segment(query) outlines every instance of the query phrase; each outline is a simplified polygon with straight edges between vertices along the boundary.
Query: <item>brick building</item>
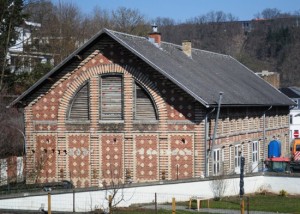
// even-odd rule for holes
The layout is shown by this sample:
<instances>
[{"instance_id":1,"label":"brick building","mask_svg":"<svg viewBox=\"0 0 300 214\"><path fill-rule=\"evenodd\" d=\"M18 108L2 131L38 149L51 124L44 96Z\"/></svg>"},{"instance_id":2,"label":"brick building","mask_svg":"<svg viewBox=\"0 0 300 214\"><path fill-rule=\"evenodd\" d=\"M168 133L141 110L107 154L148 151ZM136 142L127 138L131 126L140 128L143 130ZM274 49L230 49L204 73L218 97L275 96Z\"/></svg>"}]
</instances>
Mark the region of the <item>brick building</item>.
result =
<instances>
[{"instance_id":1,"label":"brick building","mask_svg":"<svg viewBox=\"0 0 300 214\"><path fill-rule=\"evenodd\" d=\"M240 152L246 157L246 173L258 170L260 160L265 157L268 141L275 138L281 140L283 147L283 153L288 151L289 105L293 104L290 100L243 65L229 56L191 48L191 42L185 41L182 46L163 42L155 28L148 38L130 35L105 29L100 32L84 45L73 53L14 101L11 106L24 107L26 139L26 164L27 182L44 182L70 180L78 187L97 186L104 181L108 182L112 179L135 182L146 182L162 180L183 179L224 174L238 173L240 165ZM221 106L215 138L213 134L219 102ZM219 98L222 90L222 100Z\"/></svg>"}]
</instances>

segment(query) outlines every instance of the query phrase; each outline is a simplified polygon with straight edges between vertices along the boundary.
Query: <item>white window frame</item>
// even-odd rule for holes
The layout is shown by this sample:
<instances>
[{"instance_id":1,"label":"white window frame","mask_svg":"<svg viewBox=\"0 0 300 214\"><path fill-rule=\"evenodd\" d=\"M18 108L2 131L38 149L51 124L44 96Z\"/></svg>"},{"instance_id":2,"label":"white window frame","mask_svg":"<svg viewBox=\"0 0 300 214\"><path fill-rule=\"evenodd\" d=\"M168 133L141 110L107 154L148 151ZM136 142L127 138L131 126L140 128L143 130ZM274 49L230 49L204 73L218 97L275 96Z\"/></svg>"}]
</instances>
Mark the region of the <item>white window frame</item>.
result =
<instances>
[{"instance_id":1,"label":"white window frame","mask_svg":"<svg viewBox=\"0 0 300 214\"><path fill-rule=\"evenodd\" d=\"M220 170L221 156L221 150L219 147L218 149L214 149L213 152L213 175L218 175L220 174Z\"/></svg>"},{"instance_id":2,"label":"white window frame","mask_svg":"<svg viewBox=\"0 0 300 214\"><path fill-rule=\"evenodd\" d=\"M252 172L258 172L259 156L259 141L253 141L251 146L252 150L251 148L252 153L251 157L252 163Z\"/></svg>"},{"instance_id":3,"label":"white window frame","mask_svg":"<svg viewBox=\"0 0 300 214\"><path fill-rule=\"evenodd\" d=\"M229 168L231 171L232 167L232 146L229 146Z\"/></svg>"},{"instance_id":4,"label":"white window frame","mask_svg":"<svg viewBox=\"0 0 300 214\"><path fill-rule=\"evenodd\" d=\"M241 161L240 156L241 148L241 144L238 144L234 146L234 165L235 171L238 175L240 173Z\"/></svg>"}]
</instances>

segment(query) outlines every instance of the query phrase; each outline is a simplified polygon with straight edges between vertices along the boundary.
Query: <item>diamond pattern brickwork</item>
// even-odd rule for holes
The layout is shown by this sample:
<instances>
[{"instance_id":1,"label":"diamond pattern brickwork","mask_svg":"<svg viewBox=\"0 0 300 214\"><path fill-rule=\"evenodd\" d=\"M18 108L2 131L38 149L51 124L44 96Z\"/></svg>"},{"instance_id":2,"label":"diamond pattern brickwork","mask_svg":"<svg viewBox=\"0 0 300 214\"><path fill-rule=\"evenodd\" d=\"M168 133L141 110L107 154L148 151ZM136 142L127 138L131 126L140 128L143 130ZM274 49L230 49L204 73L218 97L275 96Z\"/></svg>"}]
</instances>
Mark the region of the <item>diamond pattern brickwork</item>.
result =
<instances>
[{"instance_id":1,"label":"diamond pattern brickwork","mask_svg":"<svg viewBox=\"0 0 300 214\"><path fill-rule=\"evenodd\" d=\"M170 150L171 162L170 166L171 172L171 179L177 179L191 178L193 174L194 164L193 165L194 155L193 151L194 147L193 144L194 144L192 135L182 134L177 134L179 135L174 135L170 136Z\"/></svg>"},{"instance_id":2,"label":"diamond pattern brickwork","mask_svg":"<svg viewBox=\"0 0 300 214\"><path fill-rule=\"evenodd\" d=\"M136 164L135 170L136 168L136 180L141 182L150 181L154 181L158 179L158 164L159 166L158 159L159 155L158 144L158 139L157 135L139 135L135 136L135 151L136 156L135 157Z\"/></svg>"},{"instance_id":3,"label":"diamond pattern brickwork","mask_svg":"<svg viewBox=\"0 0 300 214\"><path fill-rule=\"evenodd\" d=\"M68 143L68 147L69 165L68 163L69 172L71 180L75 183L77 187L85 187L89 186L90 178L90 152L91 154L89 139L89 135L75 134L69 134L67 139Z\"/></svg>"}]
</instances>

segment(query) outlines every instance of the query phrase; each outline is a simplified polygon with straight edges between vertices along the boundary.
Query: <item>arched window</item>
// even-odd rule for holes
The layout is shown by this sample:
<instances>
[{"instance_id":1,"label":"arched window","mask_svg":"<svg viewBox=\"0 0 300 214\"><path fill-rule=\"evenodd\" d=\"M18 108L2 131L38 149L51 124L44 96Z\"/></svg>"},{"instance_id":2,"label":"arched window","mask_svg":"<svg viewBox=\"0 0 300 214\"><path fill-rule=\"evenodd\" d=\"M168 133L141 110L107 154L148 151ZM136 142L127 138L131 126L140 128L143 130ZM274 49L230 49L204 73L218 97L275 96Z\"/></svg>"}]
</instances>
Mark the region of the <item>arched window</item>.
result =
<instances>
[{"instance_id":1,"label":"arched window","mask_svg":"<svg viewBox=\"0 0 300 214\"><path fill-rule=\"evenodd\" d=\"M86 121L90 119L89 110L89 83L86 83L78 89L70 103L69 108L67 119L69 120L73 120Z\"/></svg>"},{"instance_id":2,"label":"arched window","mask_svg":"<svg viewBox=\"0 0 300 214\"><path fill-rule=\"evenodd\" d=\"M150 96L146 90L136 83L135 82L134 93L135 98L134 107L134 119L136 120L153 121L157 120L156 108Z\"/></svg>"},{"instance_id":3,"label":"arched window","mask_svg":"<svg viewBox=\"0 0 300 214\"><path fill-rule=\"evenodd\" d=\"M100 90L100 120L123 120L123 89L122 76L120 75L105 75L101 77Z\"/></svg>"}]
</instances>

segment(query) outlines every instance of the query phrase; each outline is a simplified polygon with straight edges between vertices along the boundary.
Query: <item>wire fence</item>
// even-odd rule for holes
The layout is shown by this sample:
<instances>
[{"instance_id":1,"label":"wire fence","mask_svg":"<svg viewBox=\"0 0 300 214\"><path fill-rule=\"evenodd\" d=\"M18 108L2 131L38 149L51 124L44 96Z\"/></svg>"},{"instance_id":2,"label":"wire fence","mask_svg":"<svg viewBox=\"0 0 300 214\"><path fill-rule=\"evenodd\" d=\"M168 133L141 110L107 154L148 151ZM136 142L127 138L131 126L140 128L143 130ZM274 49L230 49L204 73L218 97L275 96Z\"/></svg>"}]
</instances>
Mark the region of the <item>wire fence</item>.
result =
<instances>
[{"instance_id":1,"label":"wire fence","mask_svg":"<svg viewBox=\"0 0 300 214\"><path fill-rule=\"evenodd\" d=\"M182 214L194 212L209 213L228 213L232 214L237 213L253 214L282 213L300 213L299 196L273 195L265 195L261 194L242 197L225 197L218 201L209 198L178 194L156 193L148 193L118 190L118 192L100 191L80 192L72 191L68 193L55 193L53 192L36 194L30 197L23 193L23 197L8 198L0 200L0 213L29 213L116 213L122 214L133 213L149 213L162 214L167 213L178 214Z\"/></svg>"}]
</instances>

